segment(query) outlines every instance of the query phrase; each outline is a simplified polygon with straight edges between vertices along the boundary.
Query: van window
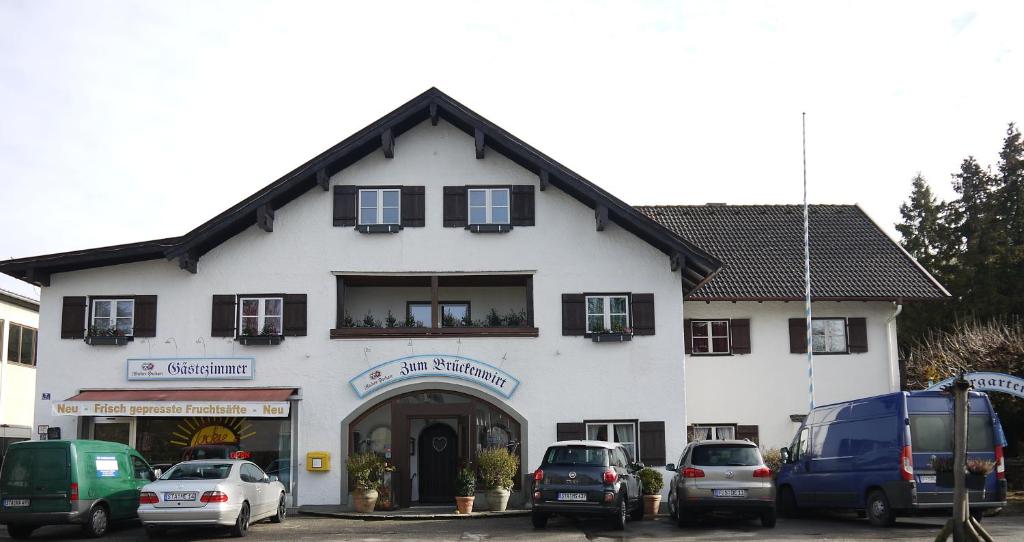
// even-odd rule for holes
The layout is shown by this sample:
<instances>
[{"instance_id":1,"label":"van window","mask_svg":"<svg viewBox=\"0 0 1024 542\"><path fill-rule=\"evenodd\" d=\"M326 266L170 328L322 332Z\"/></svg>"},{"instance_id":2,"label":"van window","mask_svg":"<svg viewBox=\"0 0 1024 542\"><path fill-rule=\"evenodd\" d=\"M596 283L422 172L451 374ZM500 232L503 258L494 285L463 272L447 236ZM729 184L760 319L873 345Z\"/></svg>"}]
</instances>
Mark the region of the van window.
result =
<instances>
[{"instance_id":1,"label":"van window","mask_svg":"<svg viewBox=\"0 0 1024 542\"><path fill-rule=\"evenodd\" d=\"M131 458L133 466L134 475L135 479L152 481L155 479L152 471L148 465L140 458L136 456L132 456Z\"/></svg>"},{"instance_id":2,"label":"van window","mask_svg":"<svg viewBox=\"0 0 1024 542\"><path fill-rule=\"evenodd\" d=\"M603 448L580 446L566 446L562 447L553 447L548 449L545 462L550 465L571 465L594 466L604 466L608 464L607 449Z\"/></svg>"},{"instance_id":3,"label":"van window","mask_svg":"<svg viewBox=\"0 0 1024 542\"><path fill-rule=\"evenodd\" d=\"M32 457L31 453L26 450L10 450L4 459L1 477L4 486L17 488L24 487L28 487L31 477L31 467Z\"/></svg>"},{"instance_id":4,"label":"van window","mask_svg":"<svg viewBox=\"0 0 1024 542\"><path fill-rule=\"evenodd\" d=\"M792 460L795 461L803 459L807 452L808 448L808 428L804 427L796 436L791 446Z\"/></svg>"},{"instance_id":5,"label":"van window","mask_svg":"<svg viewBox=\"0 0 1024 542\"><path fill-rule=\"evenodd\" d=\"M953 444L953 414L911 414L910 419L912 446L914 453L952 452ZM995 445L991 415L987 414L968 415L968 452L992 452Z\"/></svg>"},{"instance_id":6,"label":"van window","mask_svg":"<svg viewBox=\"0 0 1024 542\"><path fill-rule=\"evenodd\" d=\"M33 452L33 478L41 482L46 481L64 481L69 479L67 454L65 449L43 449Z\"/></svg>"},{"instance_id":7,"label":"van window","mask_svg":"<svg viewBox=\"0 0 1024 542\"><path fill-rule=\"evenodd\" d=\"M736 444L723 444L719 445L703 445L693 448L693 455L692 464L696 466L754 466L762 464L756 447Z\"/></svg>"},{"instance_id":8,"label":"van window","mask_svg":"<svg viewBox=\"0 0 1024 542\"><path fill-rule=\"evenodd\" d=\"M897 448L897 426L894 418L881 418L857 420L846 422L839 422L815 427L812 450L812 455L815 459L860 456Z\"/></svg>"}]
</instances>

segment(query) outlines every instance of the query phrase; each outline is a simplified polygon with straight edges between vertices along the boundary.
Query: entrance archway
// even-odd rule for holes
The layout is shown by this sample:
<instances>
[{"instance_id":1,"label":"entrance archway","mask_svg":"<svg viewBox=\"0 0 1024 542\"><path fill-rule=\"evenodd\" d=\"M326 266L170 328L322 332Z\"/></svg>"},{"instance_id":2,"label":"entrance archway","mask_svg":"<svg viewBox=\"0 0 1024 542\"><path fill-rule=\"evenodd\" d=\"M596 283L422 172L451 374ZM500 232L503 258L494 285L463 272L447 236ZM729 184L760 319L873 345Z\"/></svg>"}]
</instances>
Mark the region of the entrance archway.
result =
<instances>
[{"instance_id":1,"label":"entrance archway","mask_svg":"<svg viewBox=\"0 0 1024 542\"><path fill-rule=\"evenodd\" d=\"M526 420L509 407L479 391L445 383L411 385L382 396L374 403L366 404L342 422L342 449L348 453L369 451L380 455L394 466L393 487L387 489L391 501L403 507L418 503L451 503L454 499L454 478L461 464L475 461L478 451L501 445L520 457L520 469L515 478L514 495L522 489L521 473L526 461ZM347 477L342 476L343 502L347 496Z\"/></svg>"}]
</instances>

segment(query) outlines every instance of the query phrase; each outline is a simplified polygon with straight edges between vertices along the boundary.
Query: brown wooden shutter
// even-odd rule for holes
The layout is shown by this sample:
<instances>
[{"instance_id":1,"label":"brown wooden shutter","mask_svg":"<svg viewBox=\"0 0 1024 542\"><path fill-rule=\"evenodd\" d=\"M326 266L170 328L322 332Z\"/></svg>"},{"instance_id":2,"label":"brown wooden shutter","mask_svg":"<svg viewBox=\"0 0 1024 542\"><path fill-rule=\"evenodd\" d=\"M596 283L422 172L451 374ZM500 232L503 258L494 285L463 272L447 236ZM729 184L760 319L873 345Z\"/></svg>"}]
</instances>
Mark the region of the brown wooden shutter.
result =
<instances>
[{"instance_id":1,"label":"brown wooden shutter","mask_svg":"<svg viewBox=\"0 0 1024 542\"><path fill-rule=\"evenodd\" d=\"M806 353L806 318L790 318L788 321L790 345L790 353Z\"/></svg>"},{"instance_id":2,"label":"brown wooden shutter","mask_svg":"<svg viewBox=\"0 0 1024 542\"><path fill-rule=\"evenodd\" d=\"M756 425L737 425L735 433L736 439L741 440L747 439L756 444L759 444L759 427Z\"/></svg>"},{"instance_id":3,"label":"brown wooden shutter","mask_svg":"<svg viewBox=\"0 0 1024 542\"><path fill-rule=\"evenodd\" d=\"M134 319L133 336L138 337L155 337L157 324L157 295L140 295L134 297Z\"/></svg>"},{"instance_id":4,"label":"brown wooden shutter","mask_svg":"<svg viewBox=\"0 0 1024 542\"><path fill-rule=\"evenodd\" d=\"M357 221L357 186L334 185L333 226L355 226Z\"/></svg>"},{"instance_id":5,"label":"brown wooden shutter","mask_svg":"<svg viewBox=\"0 0 1024 542\"><path fill-rule=\"evenodd\" d=\"M851 353L864 353L868 352L868 345L866 325L866 318L849 318L847 321L847 329L848 351Z\"/></svg>"},{"instance_id":6,"label":"brown wooden shutter","mask_svg":"<svg viewBox=\"0 0 1024 542\"><path fill-rule=\"evenodd\" d=\"M687 354L692 354L692 334L691 319L684 319L684 352Z\"/></svg>"},{"instance_id":7,"label":"brown wooden shutter","mask_svg":"<svg viewBox=\"0 0 1024 542\"><path fill-rule=\"evenodd\" d=\"M585 423L556 423L556 441L575 440L585 440Z\"/></svg>"},{"instance_id":8,"label":"brown wooden shutter","mask_svg":"<svg viewBox=\"0 0 1024 542\"><path fill-rule=\"evenodd\" d=\"M288 336L307 336L307 294L285 294L283 297L283 335Z\"/></svg>"},{"instance_id":9,"label":"brown wooden shutter","mask_svg":"<svg viewBox=\"0 0 1024 542\"><path fill-rule=\"evenodd\" d=\"M212 312L211 336L216 337L235 337L236 310L236 296L232 295L213 295Z\"/></svg>"},{"instance_id":10,"label":"brown wooden shutter","mask_svg":"<svg viewBox=\"0 0 1024 542\"><path fill-rule=\"evenodd\" d=\"M425 227L425 186L403 186L401 189L401 225L404 227Z\"/></svg>"},{"instance_id":11,"label":"brown wooden shutter","mask_svg":"<svg viewBox=\"0 0 1024 542\"><path fill-rule=\"evenodd\" d=\"M467 190L465 186L445 186L443 189L443 227L465 227L468 223L468 213Z\"/></svg>"},{"instance_id":12,"label":"brown wooden shutter","mask_svg":"<svg viewBox=\"0 0 1024 542\"><path fill-rule=\"evenodd\" d=\"M586 319L585 296L582 294L562 294L562 336L579 336L586 334Z\"/></svg>"},{"instance_id":13,"label":"brown wooden shutter","mask_svg":"<svg viewBox=\"0 0 1024 542\"><path fill-rule=\"evenodd\" d=\"M655 329L654 295L649 293L631 294L631 304L633 324L633 335L655 335Z\"/></svg>"},{"instance_id":14,"label":"brown wooden shutter","mask_svg":"<svg viewBox=\"0 0 1024 542\"><path fill-rule=\"evenodd\" d=\"M666 465L665 433L665 425L663 421L653 421L643 422L639 422L639 449L640 461L647 466L662 466Z\"/></svg>"},{"instance_id":15,"label":"brown wooden shutter","mask_svg":"<svg viewBox=\"0 0 1024 542\"><path fill-rule=\"evenodd\" d=\"M83 296L64 296L63 301L61 327L61 339L80 339L85 337L85 321L87 298Z\"/></svg>"},{"instance_id":16,"label":"brown wooden shutter","mask_svg":"<svg viewBox=\"0 0 1024 542\"><path fill-rule=\"evenodd\" d=\"M513 185L511 192L511 199L510 222L513 226L535 226L535 190L533 185Z\"/></svg>"},{"instance_id":17,"label":"brown wooden shutter","mask_svg":"<svg viewBox=\"0 0 1024 542\"><path fill-rule=\"evenodd\" d=\"M732 354L751 354L750 331L750 319L731 319L730 324L731 350Z\"/></svg>"}]
</instances>

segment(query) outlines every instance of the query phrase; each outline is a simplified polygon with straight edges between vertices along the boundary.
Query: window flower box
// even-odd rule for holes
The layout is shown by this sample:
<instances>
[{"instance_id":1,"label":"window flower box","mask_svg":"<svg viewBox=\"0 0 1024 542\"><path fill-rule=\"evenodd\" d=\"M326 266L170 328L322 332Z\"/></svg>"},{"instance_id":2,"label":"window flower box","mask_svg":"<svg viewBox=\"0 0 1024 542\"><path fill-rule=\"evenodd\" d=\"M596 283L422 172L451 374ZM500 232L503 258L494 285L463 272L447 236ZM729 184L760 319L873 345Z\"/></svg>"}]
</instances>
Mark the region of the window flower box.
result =
<instances>
[{"instance_id":1,"label":"window flower box","mask_svg":"<svg viewBox=\"0 0 1024 542\"><path fill-rule=\"evenodd\" d=\"M361 233L371 234L384 233L398 233L402 228L402 226L398 224L361 224L356 226L356 230Z\"/></svg>"},{"instance_id":2,"label":"window flower box","mask_svg":"<svg viewBox=\"0 0 1024 542\"><path fill-rule=\"evenodd\" d=\"M606 332L602 333L595 333L591 335L592 341L597 343L606 342L626 342L632 340L632 334L624 332Z\"/></svg>"},{"instance_id":3,"label":"window flower box","mask_svg":"<svg viewBox=\"0 0 1024 542\"><path fill-rule=\"evenodd\" d=\"M473 233L507 233L511 231L513 227L509 224L472 224L466 227L466 229Z\"/></svg>"},{"instance_id":4,"label":"window flower box","mask_svg":"<svg viewBox=\"0 0 1024 542\"><path fill-rule=\"evenodd\" d=\"M240 345L257 346L279 345L285 338L281 335L240 335L237 339Z\"/></svg>"},{"instance_id":5,"label":"window flower box","mask_svg":"<svg viewBox=\"0 0 1024 542\"><path fill-rule=\"evenodd\" d=\"M124 346L129 342L130 337L122 335L89 335L84 338L84 340L87 344L95 346Z\"/></svg>"}]
</instances>

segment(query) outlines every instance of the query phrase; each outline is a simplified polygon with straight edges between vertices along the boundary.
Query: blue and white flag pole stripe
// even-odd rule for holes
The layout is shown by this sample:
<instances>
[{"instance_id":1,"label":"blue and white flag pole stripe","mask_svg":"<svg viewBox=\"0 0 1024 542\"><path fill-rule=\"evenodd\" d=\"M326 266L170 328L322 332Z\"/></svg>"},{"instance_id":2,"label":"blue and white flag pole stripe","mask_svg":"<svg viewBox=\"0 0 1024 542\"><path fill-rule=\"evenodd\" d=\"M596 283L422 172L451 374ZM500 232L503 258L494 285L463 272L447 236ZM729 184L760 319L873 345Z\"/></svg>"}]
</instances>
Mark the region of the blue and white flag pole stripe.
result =
<instances>
[{"instance_id":1,"label":"blue and white flag pole stripe","mask_svg":"<svg viewBox=\"0 0 1024 542\"><path fill-rule=\"evenodd\" d=\"M806 349L808 366L809 400L810 410L815 408L814 390L813 350L812 327L811 288L809 241L809 217L807 191L806 146L806 115L805 111L802 115L803 155L803 207L804 229L804 256L805 278L805 305L806 327Z\"/></svg>"}]
</instances>

